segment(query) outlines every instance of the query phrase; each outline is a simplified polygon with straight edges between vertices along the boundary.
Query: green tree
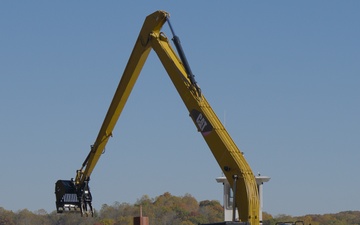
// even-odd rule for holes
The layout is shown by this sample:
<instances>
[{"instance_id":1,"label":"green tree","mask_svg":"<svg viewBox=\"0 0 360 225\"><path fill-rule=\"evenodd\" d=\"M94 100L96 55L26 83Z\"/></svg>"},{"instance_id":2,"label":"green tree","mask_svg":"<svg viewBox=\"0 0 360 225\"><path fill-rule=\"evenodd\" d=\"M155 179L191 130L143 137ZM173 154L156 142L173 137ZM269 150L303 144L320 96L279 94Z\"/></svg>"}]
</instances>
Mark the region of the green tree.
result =
<instances>
[{"instance_id":1,"label":"green tree","mask_svg":"<svg viewBox=\"0 0 360 225\"><path fill-rule=\"evenodd\" d=\"M206 221L206 223L212 223L219 222L223 221L224 216L223 213L223 208L219 202L214 200L210 201L211 200L204 200L206 201L201 201L199 205L200 205L200 214L201 214L205 217Z\"/></svg>"},{"instance_id":2,"label":"green tree","mask_svg":"<svg viewBox=\"0 0 360 225\"><path fill-rule=\"evenodd\" d=\"M15 214L11 211L6 210L2 207L0 207L0 225L13 225L17 224L15 222Z\"/></svg>"},{"instance_id":3,"label":"green tree","mask_svg":"<svg viewBox=\"0 0 360 225\"><path fill-rule=\"evenodd\" d=\"M107 218L105 219L100 220L100 224L103 225L114 225L115 223L116 222L112 219Z\"/></svg>"}]
</instances>

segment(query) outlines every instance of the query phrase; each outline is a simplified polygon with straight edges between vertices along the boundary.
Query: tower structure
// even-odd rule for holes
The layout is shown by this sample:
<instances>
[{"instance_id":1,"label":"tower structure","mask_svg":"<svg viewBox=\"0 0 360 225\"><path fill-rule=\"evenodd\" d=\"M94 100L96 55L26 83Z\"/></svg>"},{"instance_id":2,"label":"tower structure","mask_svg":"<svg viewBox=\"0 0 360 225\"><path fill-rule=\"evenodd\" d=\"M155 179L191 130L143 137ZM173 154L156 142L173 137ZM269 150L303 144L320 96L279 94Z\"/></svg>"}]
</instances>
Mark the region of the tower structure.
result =
<instances>
[{"instance_id":1,"label":"tower structure","mask_svg":"<svg viewBox=\"0 0 360 225\"><path fill-rule=\"evenodd\" d=\"M229 183L226 178L226 177L223 176L221 177L216 178L216 181L223 184L223 200L224 216L224 220L227 221L232 221L233 215L233 211L236 213L235 218L238 218L237 211L238 210L233 210L233 197L232 189ZM263 185L264 183L269 181L271 177L265 176L261 176L259 173L258 176L255 176L259 193L260 210L259 215L260 225L262 225L262 221L263 201Z\"/></svg>"}]
</instances>

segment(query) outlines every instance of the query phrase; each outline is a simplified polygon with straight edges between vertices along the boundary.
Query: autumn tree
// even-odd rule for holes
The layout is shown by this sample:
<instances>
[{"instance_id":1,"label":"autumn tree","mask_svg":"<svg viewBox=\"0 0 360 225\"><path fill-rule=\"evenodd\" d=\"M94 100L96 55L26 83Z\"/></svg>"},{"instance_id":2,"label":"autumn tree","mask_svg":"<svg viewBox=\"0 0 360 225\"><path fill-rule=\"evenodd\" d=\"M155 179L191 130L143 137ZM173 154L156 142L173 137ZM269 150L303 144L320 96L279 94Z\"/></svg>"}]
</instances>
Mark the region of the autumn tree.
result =
<instances>
[{"instance_id":1,"label":"autumn tree","mask_svg":"<svg viewBox=\"0 0 360 225\"><path fill-rule=\"evenodd\" d=\"M0 207L0 225L15 225L14 218L15 218L15 214L11 211L5 210L4 208Z\"/></svg>"}]
</instances>

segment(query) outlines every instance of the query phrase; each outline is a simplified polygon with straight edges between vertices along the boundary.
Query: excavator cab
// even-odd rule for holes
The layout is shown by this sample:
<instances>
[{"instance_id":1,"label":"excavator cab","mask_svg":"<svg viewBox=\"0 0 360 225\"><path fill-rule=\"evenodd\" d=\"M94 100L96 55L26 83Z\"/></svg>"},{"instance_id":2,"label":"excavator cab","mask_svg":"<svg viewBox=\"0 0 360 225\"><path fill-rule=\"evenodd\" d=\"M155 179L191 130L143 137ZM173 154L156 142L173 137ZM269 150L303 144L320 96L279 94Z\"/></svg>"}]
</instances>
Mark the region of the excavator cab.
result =
<instances>
[{"instance_id":1,"label":"excavator cab","mask_svg":"<svg viewBox=\"0 0 360 225\"><path fill-rule=\"evenodd\" d=\"M92 202L92 196L88 185L88 181L84 182L84 184L81 188L77 188L73 180L58 180L55 185L56 205L57 213L80 212L82 216L93 216L94 211L93 210L91 202Z\"/></svg>"}]
</instances>

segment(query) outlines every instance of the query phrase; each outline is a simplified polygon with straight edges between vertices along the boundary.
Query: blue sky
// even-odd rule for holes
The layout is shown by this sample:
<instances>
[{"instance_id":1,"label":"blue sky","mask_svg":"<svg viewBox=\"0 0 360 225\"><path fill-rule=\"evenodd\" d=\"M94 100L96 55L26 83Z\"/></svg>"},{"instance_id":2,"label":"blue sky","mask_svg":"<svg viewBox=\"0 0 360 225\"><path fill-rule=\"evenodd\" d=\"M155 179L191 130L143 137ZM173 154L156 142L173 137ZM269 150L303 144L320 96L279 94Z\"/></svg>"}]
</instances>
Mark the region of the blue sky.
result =
<instances>
[{"instance_id":1,"label":"blue sky","mask_svg":"<svg viewBox=\"0 0 360 225\"><path fill-rule=\"evenodd\" d=\"M360 158L360 62L360 1L196 1L102 1L1 1L0 6L0 100L1 104L0 129L1 156L0 161L1 178L0 207L15 211L26 208L33 211L40 209L55 210L54 183L59 179L71 179L80 167L95 139L145 17L158 9L165 10L171 14L172 25L180 38L194 74L206 97L234 140L245 155L254 172L271 177L271 181L264 186L264 210L274 215L280 214L301 215L312 213L333 213L346 210L359 210L360 194L359 162ZM167 191L175 195L191 194L199 200L212 199L222 200L222 186L214 180L222 174L210 151L193 124L185 108L155 54L151 53L106 149L92 175L91 185L95 208L100 209L102 204L111 204L116 201L133 203L144 194L155 197ZM163 30L170 36L167 28Z\"/></svg>"}]
</instances>

